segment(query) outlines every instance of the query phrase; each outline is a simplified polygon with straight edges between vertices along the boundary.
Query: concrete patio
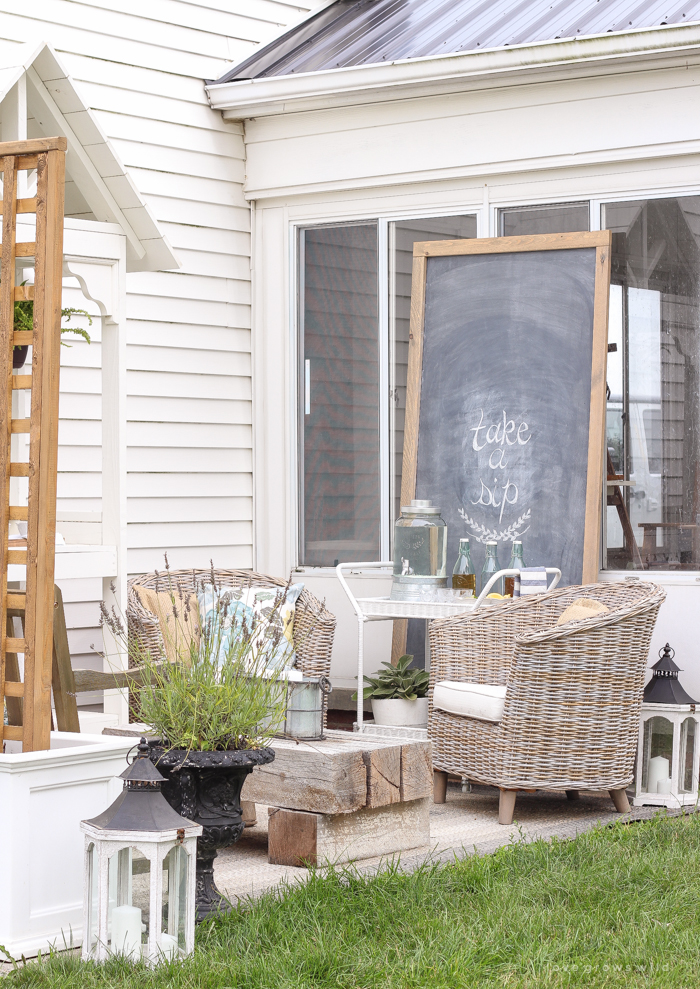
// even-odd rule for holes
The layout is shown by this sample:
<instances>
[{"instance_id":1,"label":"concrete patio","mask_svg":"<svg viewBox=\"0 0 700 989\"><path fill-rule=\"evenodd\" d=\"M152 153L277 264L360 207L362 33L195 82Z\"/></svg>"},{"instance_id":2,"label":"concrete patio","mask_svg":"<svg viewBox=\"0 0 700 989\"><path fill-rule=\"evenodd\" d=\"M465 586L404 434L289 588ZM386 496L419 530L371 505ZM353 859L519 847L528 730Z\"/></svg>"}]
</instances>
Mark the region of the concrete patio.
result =
<instances>
[{"instance_id":1,"label":"concrete patio","mask_svg":"<svg viewBox=\"0 0 700 989\"><path fill-rule=\"evenodd\" d=\"M444 862L471 854L487 854L512 842L554 838L569 839L595 826L621 820L645 820L659 812L657 807L636 807L627 815L617 814L608 795L601 793L582 794L580 800L570 801L563 794L543 792L518 794L514 824L509 826L498 825L498 789L476 785L470 793L463 793L459 785L449 785L446 804L432 805L430 819L430 845L403 853L400 857L401 866L409 871L427 860ZM305 880L310 872L305 868L271 865L267 861L267 807L257 804L257 824L247 829L238 843L220 852L215 862L215 878L220 890L234 903L257 897L279 885ZM388 859L384 857L359 860L355 865L361 872L372 872Z\"/></svg>"}]
</instances>

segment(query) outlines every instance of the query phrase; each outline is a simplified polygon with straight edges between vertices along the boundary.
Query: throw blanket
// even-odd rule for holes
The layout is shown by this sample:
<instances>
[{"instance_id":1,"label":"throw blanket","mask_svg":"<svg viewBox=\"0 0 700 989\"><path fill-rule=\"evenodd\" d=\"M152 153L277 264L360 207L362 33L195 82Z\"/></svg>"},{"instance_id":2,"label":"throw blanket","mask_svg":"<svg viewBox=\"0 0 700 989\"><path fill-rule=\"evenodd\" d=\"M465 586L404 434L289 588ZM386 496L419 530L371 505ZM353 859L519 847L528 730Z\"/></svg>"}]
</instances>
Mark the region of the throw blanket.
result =
<instances>
[{"instance_id":1,"label":"throw blanket","mask_svg":"<svg viewBox=\"0 0 700 989\"><path fill-rule=\"evenodd\" d=\"M520 571L520 580L515 579L514 586L514 597L527 595L544 593L547 589L548 581L545 567L529 567ZM516 595L516 588L519 590Z\"/></svg>"}]
</instances>

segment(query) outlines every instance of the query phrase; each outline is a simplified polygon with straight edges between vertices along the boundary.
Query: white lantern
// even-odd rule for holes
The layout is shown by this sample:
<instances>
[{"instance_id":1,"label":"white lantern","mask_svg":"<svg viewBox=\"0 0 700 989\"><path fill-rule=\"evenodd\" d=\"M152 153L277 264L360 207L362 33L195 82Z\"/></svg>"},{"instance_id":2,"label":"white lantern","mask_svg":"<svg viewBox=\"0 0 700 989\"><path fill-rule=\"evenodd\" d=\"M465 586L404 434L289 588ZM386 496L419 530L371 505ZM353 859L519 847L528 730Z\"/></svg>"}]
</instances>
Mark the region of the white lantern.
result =
<instances>
[{"instance_id":1,"label":"white lantern","mask_svg":"<svg viewBox=\"0 0 700 989\"><path fill-rule=\"evenodd\" d=\"M191 953L194 946L195 888L197 838L202 832L202 827L182 817L171 808L161 792L163 778L149 758L149 746L142 737L136 758L121 776L125 781L124 789L115 802L102 814L80 824L85 837L85 874L83 959L101 961L116 953L152 965L164 960L179 959Z\"/></svg>"},{"instance_id":2,"label":"white lantern","mask_svg":"<svg viewBox=\"0 0 700 989\"><path fill-rule=\"evenodd\" d=\"M673 651L667 643L653 669L653 677L645 689L641 713L638 747L635 797L632 804L677 807L695 804L697 800L700 753L699 737L700 727L700 716L695 713L696 703L685 691L678 679L679 669L673 660Z\"/></svg>"}]
</instances>

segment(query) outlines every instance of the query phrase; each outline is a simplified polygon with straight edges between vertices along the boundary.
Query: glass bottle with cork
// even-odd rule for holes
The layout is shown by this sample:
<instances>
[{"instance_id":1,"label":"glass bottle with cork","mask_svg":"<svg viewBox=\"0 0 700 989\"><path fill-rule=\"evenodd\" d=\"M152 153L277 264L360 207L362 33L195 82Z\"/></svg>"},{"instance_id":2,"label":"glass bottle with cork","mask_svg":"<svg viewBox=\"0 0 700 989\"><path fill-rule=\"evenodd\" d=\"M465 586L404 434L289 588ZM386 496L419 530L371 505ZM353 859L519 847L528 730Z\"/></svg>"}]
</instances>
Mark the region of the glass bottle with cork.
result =
<instances>
[{"instance_id":1,"label":"glass bottle with cork","mask_svg":"<svg viewBox=\"0 0 700 989\"><path fill-rule=\"evenodd\" d=\"M497 541L486 541L486 556L481 573L481 579L480 590L482 591L492 576L501 569L497 555ZM503 578L500 578L491 588L489 593L503 595L504 593Z\"/></svg>"},{"instance_id":2,"label":"glass bottle with cork","mask_svg":"<svg viewBox=\"0 0 700 989\"><path fill-rule=\"evenodd\" d=\"M469 590L474 594L476 590L476 576L470 555L470 540L467 538L460 538L459 543L459 550L458 557L453 570L452 581L452 589Z\"/></svg>"},{"instance_id":3,"label":"glass bottle with cork","mask_svg":"<svg viewBox=\"0 0 700 989\"><path fill-rule=\"evenodd\" d=\"M512 551L508 569L514 569L521 570L525 569L525 564L523 556L523 547L521 541L517 540L512 543ZM515 581L520 579L513 576L507 576L505 579L505 590L504 592L507 597L514 597Z\"/></svg>"}]
</instances>

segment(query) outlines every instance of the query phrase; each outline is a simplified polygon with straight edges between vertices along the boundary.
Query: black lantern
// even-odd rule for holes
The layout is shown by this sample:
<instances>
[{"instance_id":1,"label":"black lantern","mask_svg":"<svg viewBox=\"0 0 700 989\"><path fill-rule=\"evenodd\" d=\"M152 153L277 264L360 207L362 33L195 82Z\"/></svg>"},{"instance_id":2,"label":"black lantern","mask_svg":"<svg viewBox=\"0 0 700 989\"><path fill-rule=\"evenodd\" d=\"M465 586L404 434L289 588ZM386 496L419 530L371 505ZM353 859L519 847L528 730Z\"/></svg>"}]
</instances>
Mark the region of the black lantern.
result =
<instances>
[{"instance_id":1,"label":"black lantern","mask_svg":"<svg viewBox=\"0 0 700 989\"><path fill-rule=\"evenodd\" d=\"M642 706L638 748L635 805L680 806L695 804L697 797L700 752L696 743L700 730L700 721L695 712L696 701L685 691L678 678L679 668L674 661L674 651L668 643L659 652L659 659L654 665L652 678L645 688Z\"/></svg>"},{"instance_id":2,"label":"black lantern","mask_svg":"<svg viewBox=\"0 0 700 989\"><path fill-rule=\"evenodd\" d=\"M643 698L643 704L671 704L692 705L697 704L681 685L678 679L679 668L674 661L675 652L668 643L659 652L660 659L652 666L653 676L645 688Z\"/></svg>"}]
</instances>

